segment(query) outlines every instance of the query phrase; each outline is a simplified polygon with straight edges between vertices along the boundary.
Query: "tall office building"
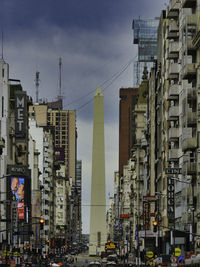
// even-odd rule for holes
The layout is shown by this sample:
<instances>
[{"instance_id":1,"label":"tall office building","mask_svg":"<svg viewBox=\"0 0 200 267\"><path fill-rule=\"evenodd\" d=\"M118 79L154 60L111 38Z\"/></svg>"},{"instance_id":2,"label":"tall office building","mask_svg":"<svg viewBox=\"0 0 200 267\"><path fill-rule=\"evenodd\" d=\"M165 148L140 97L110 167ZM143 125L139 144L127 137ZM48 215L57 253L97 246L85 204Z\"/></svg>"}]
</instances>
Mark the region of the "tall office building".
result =
<instances>
[{"instance_id":1,"label":"tall office building","mask_svg":"<svg viewBox=\"0 0 200 267\"><path fill-rule=\"evenodd\" d=\"M104 97L102 93L100 88L98 88L95 94L94 99L94 109L93 132L93 140L92 163L92 175L91 198L90 221L90 236L89 255L96 255L100 254L100 252L105 250L106 236L106 206L105 183L105 156L104 133Z\"/></svg>"},{"instance_id":2,"label":"tall office building","mask_svg":"<svg viewBox=\"0 0 200 267\"><path fill-rule=\"evenodd\" d=\"M152 68L154 63L157 58L157 31L159 22L159 18L151 19L142 19L138 18L140 19L134 19L132 25L134 37L133 38L133 42L134 44L138 44L138 60L135 62L134 67L134 87L138 87L142 80L142 76L144 68L146 65L149 72L151 68Z\"/></svg>"},{"instance_id":3,"label":"tall office building","mask_svg":"<svg viewBox=\"0 0 200 267\"><path fill-rule=\"evenodd\" d=\"M132 149L134 142L135 144L135 127L133 117L133 112L135 105L137 101L137 95L138 89L136 88L121 88L120 91L120 99L119 130L119 177L123 176L123 165L127 165L128 161L131 156L131 147Z\"/></svg>"},{"instance_id":4,"label":"tall office building","mask_svg":"<svg viewBox=\"0 0 200 267\"><path fill-rule=\"evenodd\" d=\"M76 161L76 141L77 137L76 130L76 110L62 110L58 105L50 103L43 103L31 106L29 110L30 112L37 122L38 126L54 126L55 130L54 139L55 147L59 152L63 154L62 158L64 164L64 161L67 168L67 174L68 178L72 177L73 184L75 185ZM63 148L60 151L59 148Z\"/></svg>"}]
</instances>

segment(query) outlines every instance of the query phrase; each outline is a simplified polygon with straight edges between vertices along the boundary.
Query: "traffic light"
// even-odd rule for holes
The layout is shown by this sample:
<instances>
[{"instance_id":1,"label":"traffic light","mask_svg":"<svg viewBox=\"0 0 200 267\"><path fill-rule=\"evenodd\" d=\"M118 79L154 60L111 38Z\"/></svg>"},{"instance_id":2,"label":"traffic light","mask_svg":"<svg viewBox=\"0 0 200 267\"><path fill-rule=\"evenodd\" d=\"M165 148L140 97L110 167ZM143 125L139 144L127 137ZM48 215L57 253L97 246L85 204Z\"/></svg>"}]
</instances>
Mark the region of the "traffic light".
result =
<instances>
[{"instance_id":1,"label":"traffic light","mask_svg":"<svg viewBox=\"0 0 200 267\"><path fill-rule=\"evenodd\" d=\"M158 226L158 222L156 221L154 221L153 224L153 232L155 232L156 234Z\"/></svg>"},{"instance_id":2,"label":"traffic light","mask_svg":"<svg viewBox=\"0 0 200 267\"><path fill-rule=\"evenodd\" d=\"M44 224L45 220L42 218L40 218L40 230L43 230L44 226Z\"/></svg>"}]
</instances>

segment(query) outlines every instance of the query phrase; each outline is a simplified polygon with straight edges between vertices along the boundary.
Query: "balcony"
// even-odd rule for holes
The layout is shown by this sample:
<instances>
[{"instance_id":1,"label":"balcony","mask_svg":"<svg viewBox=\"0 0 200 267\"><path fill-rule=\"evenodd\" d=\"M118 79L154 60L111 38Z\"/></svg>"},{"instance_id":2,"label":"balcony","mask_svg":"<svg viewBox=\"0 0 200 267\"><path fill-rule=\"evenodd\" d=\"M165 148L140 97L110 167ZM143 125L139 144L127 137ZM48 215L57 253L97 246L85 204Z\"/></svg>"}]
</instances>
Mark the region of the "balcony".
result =
<instances>
[{"instance_id":1,"label":"balcony","mask_svg":"<svg viewBox=\"0 0 200 267\"><path fill-rule=\"evenodd\" d=\"M169 109L168 116L168 120L177 120L179 116L179 107L177 106L171 106Z\"/></svg>"},{"instance_id":2,"label":"balcony","mask_svg":"<svg viewBox=\"0 0 200 267\"><path fill-rule=\"evenodd\" d=\"M177 140L179 137L179 128L171 127L169 130L169 139L170 141Z\"/></svg>"},{"instance_id":3,"label":"balcony","mask_svg":"<svg viewBox=\"0 0 200 267\"><path fill-rule=\"evenodd\" d=\"M174 32L178 32L179 30L177 23L175 20L170 20L169 23L169 31L170 33Z\"/></svg>"},{"instance_id":4,"label":"balcony","mask_svg":"<svg viewBox=\"0 0 200 267\"><path fill-rule=\"evenodd\" d=\"M194 0L183 0L182 5L183 8L194 8L196 6L196 2L198 1Z\"/></svg>"},{"instance_id":5,"label":"balcony","mask_svg":"<svg viewBox=\"0 0 200 267\"><path fill-rule=\"evenodd\" d=\"M180 156L180 149L170 149L167 155L168 161L178 161Z\"/></svg>"},{"instance_id":6,"label":"balcony","mask_svg":"<svg viewBox=\"0 0 200 267\"><path fill-rule=\"evenodd\" d=\"M169 27L166 34L166 38L169 39L177 39L179 36L179 32L178 31L176 32L177 31L170 32L169 29Z\"/></svg>"},{"instance_id":7,"label":"balcony","mask_svg":"<svg viewBox=\"0 0 200 267\"><path fill-rule=\"evenodd\" d=\"M45 205L41 207L43 208L41 209L45 210L49 210L49 206L47 205Z\"/></svg>"},{"instance_id":8,"label":"balcony","mask_svg":"<svg viewBox=\"0 0 200 267\"><path fill-rule=\"evenodd\" d=\"M195 149L197 144L196 139L197 138L185 138L187 139L183 139L182 144L182 150L185 151L189 150L193 150Z\"/></svg>"},{"instance_id":9,"label":"balcony","mask_svg":"<svg viewBox=\"0 0 200 267\"><path fill-rule=\"evenodd\" d=\"M188 100L192 100L197 98L196 92L196 88L188 88L187 91L187 96Z\"/></svg>"},{"instance_id":10,"label":"balcony","mask_svg":"<svg viewBox=\"0 0 200 267\"><path fill-rule=\"evenodd\" d=\"M195 25L196 27L197 23L197 15L195 14L191 14L193 15L187 15L186 18L186 24L189 25Z\"/></svg>"},{"instance_id":11,"label":"balcony","mask_svg":"<svg viewBox=\"0 0 200 267\"><path fill-rule=\"evenodd\" d=\"M197 122L197 117L196 112L188 111L187 114L184 114L183 119L183 123L184 127L188 126L192 126L196 124Z\"/></svg>"},{"instance_id":12,"label":"balcony","mask_svg":"<svg viewBox=\"0 0 200 267\"><path fill-rule=\"evenodd\" d=\"M44 168L48 168L48 162L44 162L43 165Z\"/></svg>"},{"instance_id":13,"label":"balcony","mask_svg":"<svg viewBox=\"0 0 200 267\"><path fill-rule=\"evenodd\" d=\"M43 178L48 178L49 174L48 176L48 173L43 173Z\"/></svg>"},{"instance_id":14,"label":"balcony","mask_svg":"<svg viewBox=\"0 0 200 267\"><path fill-rule=\"evenodd\" d=\"M169 19L173 19L178 18L180 6L180 1L178 0L171 0L167 9L166 17Z\"/></svg>"},{"instance_id":15,"label":"balcony","mask_svg":"<svg viewBox=\"0 0 200 267\"><path fill-rule=\"evenodd\" d=\"M173 41L169 43L169 46L168 59L171 59L178 58L179 54L179 44L180 43L176 42Z\"/></svg>"},{"instance_id":16,"label":"balcony","mask_svg":"<svg viewBox=\"0 0 200 267\"><path fill-rule=\"evenodd\" d=\"M182 75L183 75L183 79L186 79L191 78L196 76L196 63L188 63L190 64L185 64L183 68Z\"/></svg>"},{"instance_id":17,"label":"balcony","mask_svg":"<svg viewBox=\"0 0 200 267\"><path fill-rule=\"evenodd\" d=\"M187 162L183 165L182 170L182 174L185 175L190 175L195 174L197 169L197 165L196 162Z\"/></svg>"},{"instance_id":18,"label":"balcony","mask_svg":"<svg viewBox=\"0 0 200 267\"><path fill-rule=\"evenodd\" d=\"M171 63L169 66L168 78L171 79L178 79L179 75L179 64L177 63Z\"/></svg>"},{"instance_id":19,"label":"balcony","mask_svg":"<svg viewBox=\"0 0 200 267\"><path fill-rule=\"evenodd\" d=\"M179 89L178 84L174 84L170 86L167 97L167 100L171 100L178 99L179 95Z\"/></svg>"}]
</instances>

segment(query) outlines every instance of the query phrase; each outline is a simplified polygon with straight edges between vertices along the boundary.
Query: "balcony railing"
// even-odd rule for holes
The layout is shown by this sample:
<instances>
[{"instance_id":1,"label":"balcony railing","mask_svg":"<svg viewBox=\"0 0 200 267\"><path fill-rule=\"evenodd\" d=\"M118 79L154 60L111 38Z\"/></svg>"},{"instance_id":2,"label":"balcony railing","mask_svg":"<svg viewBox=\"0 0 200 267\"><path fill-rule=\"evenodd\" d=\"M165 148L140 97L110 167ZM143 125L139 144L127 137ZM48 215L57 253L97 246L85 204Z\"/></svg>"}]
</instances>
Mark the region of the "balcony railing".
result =
<instances>
[{"instance_id":1,"label":"balcony railing","mask_svg":"<svg viewBox=\"0 0 200 267\"><path fill-rule=\"evenodd\" d=\"M171 63L169 66L168 78L171 79L177 79L179 75L179 64L177 63Z\"/></svg>"},{"instance_id":2,"label":"balcony railing","mask_svg":"<svg viewBox=\"0 0 200 267\"><path fill-rule=\"evenodd\" d=\"M174 84L170 86L169 89L168 95L168 99L177 99L179 95L179 88L178 84Z\"/></svg>"},{"instance_id":3,"label":"balcony railing","mask_svg":"<svg viewBox=\"0 0 200 267\"><path fill-rule=\"evenodd\" d=\"M185 138L187 139L183 139L182 144L182 149L183 151L190 150L194 150L196 148L197 142L196 143L196 138Z\"/></svg>"},{"instance_id":4,"label":"balcony railing","mask_svg":"<svg viewBox=\"0 0 200 267\"><path fill-rule=\"evenodd\" d=\"M171 127L169 130L169 139L172 140L180 138L179 137L179 128Z\"/></svg>"},{"instance_id":5,"label":"balcony railing","mask_svg":"<svg viewBox=\"0 0 200 267\"><path fill-rule=\"evenodd\" d=\"M177 106L173 106L169 108L168 116L168 120L174 120L178 119L179 115L179 107Z\"/></svg>"},{"instance_id":6,"label":"balcony railing","mask_svg":"<svg viewBox=\"0 0 200 267\"><path fill-rule=\"evenodd\" d=\"M175 149L170 149L168 153L168 161L178 161L180 156L180 149L176 148L178 149L173 148Z\"/></svg>"},{"instance_id":7,"label":"balcony railing","mask_svg":"<svg viewBox=\"0 0 200 267\"><path fill-rule=\"evenodd\" d=\"M183 119L183 125L186 126L186 125L188 126L195 125L197 122L197 116L195 112L193 112L189 111L189 112L186 113L188 114L184 114Z\"/></svg>"},{"instance_id":8,"label":"balcony railing","mask_svg":"<svg viewBox=\"0 0 200 267\"><path fill-rule=\"evenodd\" d=\"M169 32L178 32L179 30L177 23L175 20L170 20L169 23Z\"/></svg>"},{"instance_id":9,"label":"balcony railing","mask_svg":"<svg viewBox=\"0 0 200 267\"><path fill-rule=\"evenodd\" d=\"M188 174L189 175L195 174L197 169L197 165L196 162L186 162L182 167L182 174L184 175Z\"/></svg>"},{"instance_id":10,"label":"balcony railing","mask_svg":"<svg viewBox=\"0 0 200 267\"><path fill-rule=\"evenodd\" d=\"M167 18L178 18L180 6L180 0L171 0L167 9L167 13L166 14Z\"/></svg>"},{"instance_id":11,"label":"balcony railing","mask_svg":"<svg viewBox=\"0 0 200 267\"><path fill-rule=\"evenodd\" d=\"M179 54L179 43L174 41L172 42L170 42L169 45L168 59L171 59L178 58Z\"/></svg>"},{"instance_id":12,"label":"balcony railing","mask_svg":"<svg viewBox=\"0 0 200 267\"><path fill-rule=\"evenodd\" d=\"M193 78L191 77L196 76L196 63L188 63L190 64L185 64L183 68L182 74L184 79Z\"/></svg>"}]
</instances>

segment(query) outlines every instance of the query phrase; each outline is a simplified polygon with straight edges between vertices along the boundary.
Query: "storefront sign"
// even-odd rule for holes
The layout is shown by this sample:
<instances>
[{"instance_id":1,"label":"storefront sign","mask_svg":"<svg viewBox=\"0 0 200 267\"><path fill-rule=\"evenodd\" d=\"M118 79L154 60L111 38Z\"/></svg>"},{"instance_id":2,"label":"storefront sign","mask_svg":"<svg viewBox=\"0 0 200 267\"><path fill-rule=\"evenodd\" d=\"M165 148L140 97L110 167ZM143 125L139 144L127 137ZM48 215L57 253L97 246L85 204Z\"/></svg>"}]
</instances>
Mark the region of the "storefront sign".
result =
<instances>
[{"instance_id":1,"label":"storefront sign","mask_svg":"<svg viewBox=\"0 0 200 267\"><path fill-rule=\"evenodd\" d=\"M171 177L168 177L167 182L167 209L168 221L170 225L174 225L175 215L175 207L174 203L175 197L175 192L174 179L171 179Z\"/></svg>"}]
</instances>

